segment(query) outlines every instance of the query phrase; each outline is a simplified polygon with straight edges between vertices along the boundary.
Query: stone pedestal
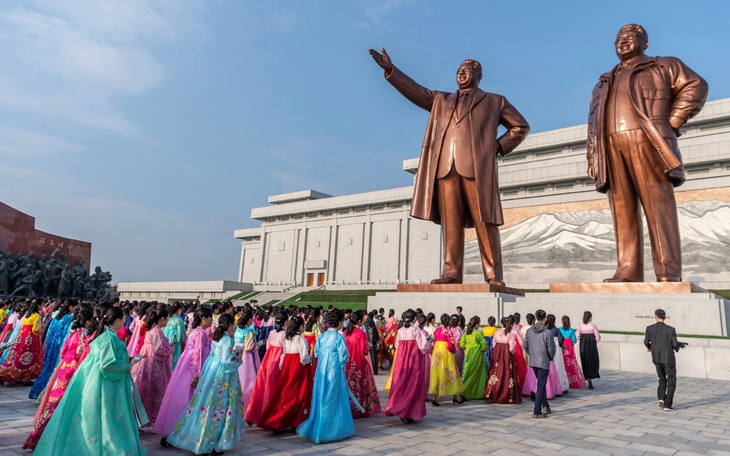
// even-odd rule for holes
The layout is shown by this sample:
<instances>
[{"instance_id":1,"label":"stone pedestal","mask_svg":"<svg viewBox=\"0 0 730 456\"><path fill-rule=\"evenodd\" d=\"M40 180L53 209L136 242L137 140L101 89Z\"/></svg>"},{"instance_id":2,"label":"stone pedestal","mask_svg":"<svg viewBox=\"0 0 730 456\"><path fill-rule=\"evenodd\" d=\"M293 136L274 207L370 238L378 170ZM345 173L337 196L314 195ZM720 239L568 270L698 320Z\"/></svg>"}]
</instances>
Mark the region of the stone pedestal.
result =
<instances>
[{"instance_id":1,"label":"stone pedestal","mask_svg":"<svg viewBox=\"0 0 730 456\"><path fill-rule=\"evenodd\" d=\"M680 283L616 283L612 284L592 283L551 284L551 293L528 293L523 297L518 297L512 306L505 304L503 311L507 314L518 312L524 315L529 312L533 313L539 308L556 315L559 326L563 315L569 315L573 327L577 328L582 321L583 312L587 310L593 313L593 322L601 330L635 332L644 332L646 326L654 323L654 311L658 308L664 309L667 315L667 324L675 327L678 334L721 336L728 336L730 329L730 302L689 282Z\"/></svg>"},{"instance_id":2,"label":"stone pedestal","mask_svg":"<svg viewBox=\"0 0 730 456\"><path fill-rule=\"evenodd\" d=\"M524 290L504 286L500 286L484 283L474 283L472 284L397 284L397 292L414 292L437 293L464 293L468 292L495 293L508 294L518 296L525 296Z\"/></svg>"}]
</instances>

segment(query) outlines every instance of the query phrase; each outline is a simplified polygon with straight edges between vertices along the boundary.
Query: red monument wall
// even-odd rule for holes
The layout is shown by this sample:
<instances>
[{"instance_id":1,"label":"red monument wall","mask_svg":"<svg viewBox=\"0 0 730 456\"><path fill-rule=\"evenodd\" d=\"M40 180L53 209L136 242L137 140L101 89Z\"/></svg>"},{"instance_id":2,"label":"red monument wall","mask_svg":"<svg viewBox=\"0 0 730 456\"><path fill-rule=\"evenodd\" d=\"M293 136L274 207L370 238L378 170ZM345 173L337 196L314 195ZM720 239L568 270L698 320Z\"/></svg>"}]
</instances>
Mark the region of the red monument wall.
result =
<instances>
[{"instance_id":1,"label":"red monument wall","mask_svg":"<svg viewBox=\"0 0 730 456\"><path fill-rule=\"evenodd\" d=\"M91 248L91 243L63 237L35 229L35 218L17 210L5 204L0 201L0 249L4 253L10 251L15 259L19 252L27 255L32 250L35 254L35 259L38 260L44 254L50 257L57 249L66 255L66 261L74 266L81 260L85 260L86 268L90 270Z\"/></svg>"}]
</instances>

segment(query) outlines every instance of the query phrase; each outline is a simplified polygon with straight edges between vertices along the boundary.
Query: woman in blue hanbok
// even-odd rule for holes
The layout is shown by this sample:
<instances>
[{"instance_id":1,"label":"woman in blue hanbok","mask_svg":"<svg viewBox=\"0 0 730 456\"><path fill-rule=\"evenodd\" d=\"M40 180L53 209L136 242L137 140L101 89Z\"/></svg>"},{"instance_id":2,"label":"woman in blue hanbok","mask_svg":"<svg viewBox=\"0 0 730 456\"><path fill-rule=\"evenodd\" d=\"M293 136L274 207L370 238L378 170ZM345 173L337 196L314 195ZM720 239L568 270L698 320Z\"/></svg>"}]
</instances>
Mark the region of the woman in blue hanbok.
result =
<instances>
[{"instance_id":1,"label":"woman in blue hanbok","mask_svg":"<svg viewBox=\"0 0 730 456\"><path fill-rule=\"evenodd\" d=\"M342 440L354 434L355 428L350 407L350 394L344 368L348 364L349 357L345 337L338 331L342 328L344 316L342 311L337 308L328 313L327 318L329 329L322 334L315 344L314 355L318 359L315 377L309 418L297 428L297 433L301 436L309 439L316 443L330 442Z\"/></svg>"},{"instance_id":2,"label":"woman in blue hanbok","mask_svg":"<svg viewBox=\"0 0 730 456\"><path fill-rule=\"evenodd\" d=\"M45 388L60 360L60 353L65 341L69 334L69 329L73 319L73 313L76 308L76 301L73 299L67 299L60 307L58 311L51 320L45 340L44 345L44 350L43 369L39 377L35 380L34 384L29 393L29 399L37 399Z\"/></svg>"},{"instance_id":3,"label":"woman in blue hanbok","mask_svg":"<svg viewBox=\"0 0 730 456\"><path fill-rule=\"evenodd\" d=\"M185 411L166 440L167 444L199 454L210 453L214 455L221 455L223 450L232 450L237 442L241 440L243 433L243 416L244 412L240 382L238 378L238 368L241 364L241 355L234 350L233 335L235 331L234 318L229 314L223 314L219 317L217 329L214 331L211 352L203 368L196 390Z\"/></svg>"}]
</instances>

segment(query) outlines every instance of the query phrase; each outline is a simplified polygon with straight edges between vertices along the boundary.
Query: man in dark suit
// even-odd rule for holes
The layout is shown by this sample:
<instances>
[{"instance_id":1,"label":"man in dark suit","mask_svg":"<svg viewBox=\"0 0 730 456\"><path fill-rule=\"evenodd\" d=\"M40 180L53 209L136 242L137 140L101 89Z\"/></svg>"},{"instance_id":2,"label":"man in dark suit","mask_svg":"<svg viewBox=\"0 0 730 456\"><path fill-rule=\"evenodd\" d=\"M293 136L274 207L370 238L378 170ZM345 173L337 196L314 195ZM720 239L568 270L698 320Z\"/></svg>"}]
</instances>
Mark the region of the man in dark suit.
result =
<instances>
[{"instance_id":1,"label":"man in dark suit","mask_svg":"<svg viewBox=\"0 0 730 456\"><path fill-rule=\"evenodd\" d=\"M444 244L444 264L441 277L431 282L435 284L462 284L464 256L464 227L475 227L485 279L489 284L504 286L499 226L504 224L497 173L497 156L510 153L524 140L529 131L529 125L522 115L501 95L484 92L478 88L482 75L482 66L475 60L464 60L455 74L459 90L453 93L430 90L418 84L394 66L388 54L382 49L382 54L370 48L369 53L385 72L385 78L404 96L419 107L430 112L415 183L410 216L441 224ZM506 132L497 139L499 125L506 127Z\"/></svg>"},{"instance_id":2,"label":"man in dark suit","mask_svg":"<svg viewBox=\"0 0 730 456\"><path fill-rule=\"evenodd\" d=\"M674 328L664 323L666 316L665 310L660 309L655 310L655 317L656 323L647 327L644 342L648 352L651 352L652 360L655 365L659 379L657 394L659 401L659 406L666 411L671 411L673 408L673 398L676 386L676 369L675 352L678 352L682 345L677 339L676 333Z\"/></svg>"}]
</instances>

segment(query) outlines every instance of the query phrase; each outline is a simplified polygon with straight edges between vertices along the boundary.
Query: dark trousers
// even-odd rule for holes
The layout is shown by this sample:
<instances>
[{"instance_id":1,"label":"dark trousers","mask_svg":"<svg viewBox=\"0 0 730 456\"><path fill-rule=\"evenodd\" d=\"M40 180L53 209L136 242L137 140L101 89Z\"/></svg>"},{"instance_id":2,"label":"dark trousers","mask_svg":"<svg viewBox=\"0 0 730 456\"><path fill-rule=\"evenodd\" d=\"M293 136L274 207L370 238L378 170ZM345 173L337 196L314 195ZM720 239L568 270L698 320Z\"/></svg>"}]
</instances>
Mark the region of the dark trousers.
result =
<instances>
[{"instance_id":1,"label":"dark trousers","mask_svg":"<svg viewBox=\"0 0 730 456\"><path fill-rule=\"evenodd\" d=\"M655 364L658 376L659 377L657 395L658 399L664 401L666 407L672 408L673 402L673 398L676 387L676 365L662 364L658 363Z\"/></svg>"},{"instance_id":2,"label":"dark trousers","mask_svg":"<svg viewBox=\"0 0 730 456\"><path fill-rule=\"evenodd\" d=\"M549 406L547 399L546 392L546 386L548 378L549 370L536 367L533 366L532 368L534 372L537 379L537 388L535 397L534 412L535 415L538 415L542 413L542 409Z\"/></svg>"},{"instance_id":3,"label":"dark trousers","mask_svg":"<svg viewBox=\"0 0 730 456\"><path fill-rule=\"evenodd\" d=\"M370 353L373 370L374 375L378 375L378 369L377 354L375 351L375 344L372 345L374 346L370 348Z\"/></svg>"}]
</instances>

